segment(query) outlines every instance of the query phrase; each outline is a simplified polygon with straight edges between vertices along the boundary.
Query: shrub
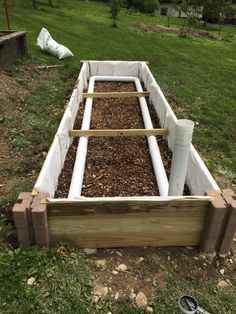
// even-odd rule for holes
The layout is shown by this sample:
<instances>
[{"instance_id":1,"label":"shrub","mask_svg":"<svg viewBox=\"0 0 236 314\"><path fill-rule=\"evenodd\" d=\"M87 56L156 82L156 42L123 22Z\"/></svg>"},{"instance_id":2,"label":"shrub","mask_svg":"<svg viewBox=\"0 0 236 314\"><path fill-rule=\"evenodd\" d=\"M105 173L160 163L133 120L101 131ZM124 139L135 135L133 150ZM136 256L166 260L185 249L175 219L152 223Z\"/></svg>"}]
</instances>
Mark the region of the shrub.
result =
<instances>
[{"instance_id":1,"label":"shrub","mask_svg":"<svg viewBox=\"0 0 236 314\"><path fill-rule=\"evenodd\" d=\"M112 27L113 25L113 27L117 27L117 21L118 15L120 11L123 4L123 1L121 0L111 0L110 4L111 6L111 17L113 21Z\"/></svg>"},{"instance_id":2,"label":"shrub","mask_svg":"<svg viewBox=\"0 0 236 314\"><path fill-rule=\"evenodd\" d=\"M141 12L153 14L155 10L157 10L159 6L159 1L157 0L126 0L126 6L129 10L129 8L133 8L140 11Z\"/></svg>"}]
</instances>

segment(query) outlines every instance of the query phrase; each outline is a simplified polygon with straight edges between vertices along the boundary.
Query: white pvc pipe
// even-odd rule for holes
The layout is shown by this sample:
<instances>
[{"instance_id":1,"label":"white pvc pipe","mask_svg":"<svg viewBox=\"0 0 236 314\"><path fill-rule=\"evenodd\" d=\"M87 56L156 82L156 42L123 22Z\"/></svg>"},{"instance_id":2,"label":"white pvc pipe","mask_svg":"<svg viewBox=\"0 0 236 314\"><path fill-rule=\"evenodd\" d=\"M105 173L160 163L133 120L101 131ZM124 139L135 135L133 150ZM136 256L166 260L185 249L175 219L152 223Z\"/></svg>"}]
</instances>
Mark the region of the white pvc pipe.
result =
<instances>
[{"instance_id":1,"label":"white pvc pipe","mask_svg":"<svg viewBox=\"0 0 236 314\"><path fill-rule=\"evenodd\" d=\"M169 186L169 196L179 196L183 195L185 181L187 170L189 154L192 137L194 126L194 122L190 120L182 119L177 121L175 128L175 135L173 149L173 153L171 167Z\"/></svg>"},{"instance_id":2,"label":"white pvc pipe","mask_svg":"<svg viewBox=\"0 0 236 314\"><path fill-rule=\"evenodd\" d=\"M85 166L87 150L88 137L81 137L79 143L76 155L76 158L72 178L68 198L75 198L80 197L82 189L82 184ZM147 138L151 157L159 191L160 196L168 196L168 181L161 157L158 145L155 136L148 136ZM143 90L139 79L135 77L113 76L94 76L90 78L88 93L93 92L94 86L95 81L112 81L133 82L135 83L137 91L142 92ZM153 129L153 127L151 119L147 105L145 97L139 97L139 100L144 123L145 128ZM93 98L87 98L82 126L81 129L85 130L89 129L90 122L91 116Z\"/></svg>"},{"instance_id":3,"label":"white pvc pipe","mask_svg":"<svg viewBox=\"0 0 236 314\"><path fill-rule=\"evenodd\" d=\"M151 157L153 165L155 175L159 191L160 196L168 196L168 191L169 185L167 176L165 171L157 141L155 136L148 136L147 138ZM153 129L153 126L148 108L145 97L140 97L139 100L143 118L145 128L148 129ZM135 78L135 84L138 92L142 92L143 90L139 79Z\"/></svg>"},{"instance_id":4,"label":"white pvc pipe","mask_svg":"<svg viewBox=\"0 0 236 314\"><path fill-rule=\"evenodd\" d=\"M73 198L77 197L81 195L84 172L86 160L87 151L88 139L87 137L80 137L80 138L76 154L76 157L73 172L69 191L68 196L68 198ZM85 106L84 114L82 123L81 130L88 130L90 126L91 115L92 111L92 107L93 99L91 98L87 98ZM94 86L95 80L92 76L89 82L88 93L92 93L94 90Z\"/></svg>"}]
</instances>

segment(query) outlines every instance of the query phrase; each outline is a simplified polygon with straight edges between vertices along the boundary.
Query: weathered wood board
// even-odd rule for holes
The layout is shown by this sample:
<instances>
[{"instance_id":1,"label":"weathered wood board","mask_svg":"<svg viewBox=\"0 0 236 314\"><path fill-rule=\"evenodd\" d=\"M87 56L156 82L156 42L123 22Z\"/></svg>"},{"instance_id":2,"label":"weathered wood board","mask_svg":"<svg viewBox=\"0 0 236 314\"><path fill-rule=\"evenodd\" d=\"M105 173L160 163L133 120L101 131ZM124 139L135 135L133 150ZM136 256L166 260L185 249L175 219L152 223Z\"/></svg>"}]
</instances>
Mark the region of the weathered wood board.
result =
<instances>
[{"instance_id":1,"label":"weathered wood board","mask_svg":"<svg viewBox=\"0 0 236 314\"><path fill-rule=\"evenodd\" d=\"M0 30L1 34L5 34L4 35L0 37L0 70L4 68L8 65L18 56L27 54L26 32L18 31L4 31Z\"/></svg>"},{"instance_id":2,"label":"weathered wood board","mask_svg":"<svg viewBox=\"0 0 236 314\"><path fill-rule=\"evenodd\" d=\"M188 245L195 246L199 245L207 211L210 201L194 200L188 201L171 201L167 202L145 201L139 201L115 202L107 201L96 203L92 202L88 202L61 204L47 204L49 233L51 243L64 239L73 241L74 244L80 247L110 247L133 246L184 246Z\"/></svg>"}]
</instances>

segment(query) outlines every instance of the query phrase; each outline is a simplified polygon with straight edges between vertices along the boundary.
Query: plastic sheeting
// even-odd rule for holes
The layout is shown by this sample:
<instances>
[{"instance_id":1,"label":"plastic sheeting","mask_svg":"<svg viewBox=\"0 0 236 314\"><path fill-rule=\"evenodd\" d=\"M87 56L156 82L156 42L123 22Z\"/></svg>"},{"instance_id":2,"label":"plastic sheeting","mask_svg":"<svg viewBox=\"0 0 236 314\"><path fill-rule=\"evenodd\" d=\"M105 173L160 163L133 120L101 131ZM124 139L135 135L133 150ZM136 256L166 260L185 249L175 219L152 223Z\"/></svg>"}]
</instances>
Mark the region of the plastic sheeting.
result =
<instances>
[{"instance_id":1,"label":"plastic sheeting","mask_svg":"<svg viewBox=\"0 0 236 314\"><path fill-rule=\"evenodd\" d=\"M71 138L69 138L68 131L73 128L74 123L79 107L79 105L82 100L82 95L83 89L87 88L87 80L92 76L134 76L139 78L144 85L147 91L150 91L149 101L153 105L160 122L160 126L164 128L168 128L169 132L166 138L169 147L172 151L175 126L177 119L150 70L145 62L131 61L87 61L82 66L76 86L73 92L67 108L62 119L55 137L34 187L39 192L48 192L51 198L54 196L58 182L58 178L64 165L65 157L69 147L72 142ZM206 189L213 189L218 190L219 188L203 161L193 146L191 144L186 181L192 195L203 196Z\"/></svg>"}]
</instances>

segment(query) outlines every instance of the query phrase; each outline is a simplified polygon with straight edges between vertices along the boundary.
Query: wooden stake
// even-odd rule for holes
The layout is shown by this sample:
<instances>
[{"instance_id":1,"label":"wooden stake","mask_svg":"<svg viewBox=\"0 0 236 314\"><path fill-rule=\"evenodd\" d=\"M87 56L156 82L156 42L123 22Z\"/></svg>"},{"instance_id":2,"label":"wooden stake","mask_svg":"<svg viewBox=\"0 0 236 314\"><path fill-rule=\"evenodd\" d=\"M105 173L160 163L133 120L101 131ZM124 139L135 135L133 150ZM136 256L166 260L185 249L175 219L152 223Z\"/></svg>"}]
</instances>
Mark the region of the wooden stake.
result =
<instances>
[{"instance_id":1,"label":"wooden stake","mask_svg":"<svg viewBox=\"0 0 236 314\"><path fill-rule=\"evenodd\" d=\"M166 128L162 129L114 129L106 130L100 129L102 130L70 130L69 132L69 136L72 137L92 136L96 137L107 136L105 137L124 136L148 136L153 135L155 136L168 134L168 130L169 129Z\"/></svg>"}]
</instances>

